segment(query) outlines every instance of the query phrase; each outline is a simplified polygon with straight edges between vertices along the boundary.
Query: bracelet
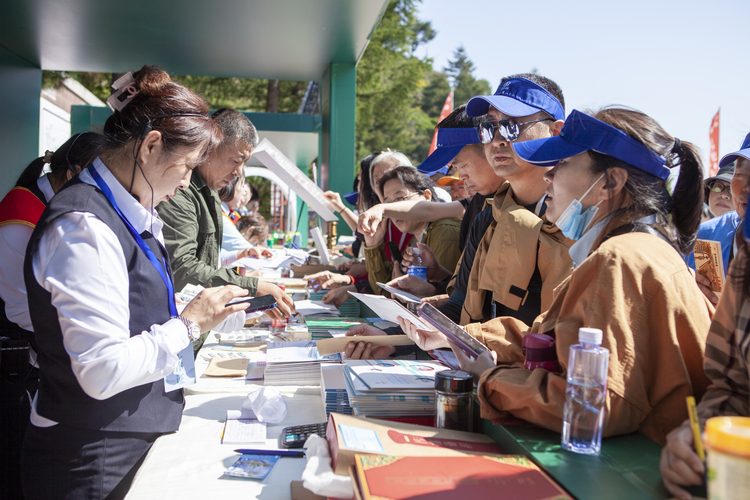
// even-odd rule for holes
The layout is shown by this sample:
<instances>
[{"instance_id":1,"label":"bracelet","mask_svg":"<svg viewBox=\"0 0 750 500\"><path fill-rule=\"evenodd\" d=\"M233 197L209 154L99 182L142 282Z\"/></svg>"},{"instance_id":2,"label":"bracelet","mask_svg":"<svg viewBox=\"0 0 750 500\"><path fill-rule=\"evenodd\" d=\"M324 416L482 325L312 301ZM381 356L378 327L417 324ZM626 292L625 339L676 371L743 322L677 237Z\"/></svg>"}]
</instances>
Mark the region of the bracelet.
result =
<instances>
[{"instance_id":1,"label":"bracelet","mask_svg":"<svg viewBox=\"0 0 750 500\"><path fill-rule=\"evenodd\" d=\"M349 277L351 281L350 281L349 285L351 285L355 283L355 280L353 276L349 274L345 274L343 275Z\"/></svg>"}]
</instances>

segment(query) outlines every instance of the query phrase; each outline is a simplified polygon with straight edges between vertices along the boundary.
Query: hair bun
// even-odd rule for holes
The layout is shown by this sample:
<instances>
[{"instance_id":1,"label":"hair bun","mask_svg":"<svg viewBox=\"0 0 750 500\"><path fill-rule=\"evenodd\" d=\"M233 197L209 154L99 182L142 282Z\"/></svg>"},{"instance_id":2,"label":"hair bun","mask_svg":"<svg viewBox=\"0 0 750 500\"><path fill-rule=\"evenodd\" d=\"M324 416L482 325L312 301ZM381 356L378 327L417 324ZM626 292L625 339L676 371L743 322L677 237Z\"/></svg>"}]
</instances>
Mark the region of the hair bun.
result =
<instances>
[{"instance_id":1,"label":"hair bun","mask_svg":"<svg viewBox=\"0 0 750 500\"><path fill-rule=\"evenodd\" d=\"M159 94L161 89L167 84L171 83L171 78L167 73L156 66L144 65L141 69L134 73L133 77L136 83L139 92L146 96Z\"/></svg>"}]
</instances>

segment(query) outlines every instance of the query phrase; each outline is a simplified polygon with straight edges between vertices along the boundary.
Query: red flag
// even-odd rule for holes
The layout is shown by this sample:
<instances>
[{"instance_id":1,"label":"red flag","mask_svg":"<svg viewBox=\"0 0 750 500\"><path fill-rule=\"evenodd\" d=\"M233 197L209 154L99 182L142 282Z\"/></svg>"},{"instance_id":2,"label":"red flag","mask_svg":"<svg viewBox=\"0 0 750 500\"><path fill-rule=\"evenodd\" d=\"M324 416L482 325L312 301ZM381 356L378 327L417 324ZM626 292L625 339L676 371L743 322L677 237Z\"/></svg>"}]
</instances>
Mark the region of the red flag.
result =
<instances>
[{"instance_id":1,"label":"red flag","mask_svg":"<svg viewBox=\"0 0 750 500\"><path fill-rule=\"evenodd\" d=\"M447 117L453 110L453 92L452 89L447 97L441 111L438 121L438 123ZM428 155L435 151L437 144L437 128L434 133Z\"/></svg>"},{"instance_id":2,"label":"red flag","mask_svg":"<svg viewBox=\"0 0 750 500\"><path fill-rule=\"evenodd\" d=\"M708 176L711 177L717 175L719 167L718 168L719 158L719 133L720 109L712 119L709 131L710 146L709 161L709 172Z\"/></svg>"}]
</instances>

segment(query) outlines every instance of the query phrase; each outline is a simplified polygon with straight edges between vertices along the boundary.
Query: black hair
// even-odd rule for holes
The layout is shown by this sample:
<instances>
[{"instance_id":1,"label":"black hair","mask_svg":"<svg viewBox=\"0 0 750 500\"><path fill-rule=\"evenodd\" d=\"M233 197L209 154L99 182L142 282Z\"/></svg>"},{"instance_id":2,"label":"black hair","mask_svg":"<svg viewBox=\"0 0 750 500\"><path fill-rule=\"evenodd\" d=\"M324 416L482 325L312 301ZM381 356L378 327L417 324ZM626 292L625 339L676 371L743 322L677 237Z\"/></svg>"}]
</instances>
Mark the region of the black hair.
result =
<instances>
[{"instance_id":1,"label":"black hair","mask_svg":"<svg viewBox=\"0 0 750 500\"><path fill-rule=\"evenodd\" d=\"M91 132L74 134L61 146L54 153L48 150L46 155L34 160L26 167L17 180L15 186L30 188L37 182L43 171L45 163L49 163L51 171L50 175L62 181L68 171L76 174L76 165L82 169L88 167L90 163L104 151L105 141L104 136Z\"/></svg>"},{"instance_id":2,"label":"black hair","mask_svg":"<svg viewBox=\"0 0 750 500\"><path fill-rule=\"evenodd\" d=\"M431 201L438 202L443 202L437 196L434 187L434 183L430 178L413 167L407 166L398 166L384 174L379 183L378 188L382 194L384 185L389 181L397 178L403 186L413 190L420 194L428 190L432 193Z\"/></svg>"},{"instance_id":3,"label":"black hair","mask_svg":"<svg viewBox=\"0 0 750 500\"><path fill-rule=\"evenodd\" d=\"M482 123L482 117L469 117L466 113L466 104L462 104L453 111L445 118L437 124L436 129L447 128L476 128Z\"/></svg>"},{"instance_id":4,"label":"black hair","mask_svg":"<svg viewBox=\"0 0 750 500\"><path fill-rule=\"evenodd\" d=\"M372 188L370 178L371 180L371 165L372 161L378 154L372 154L367 156L360 161L361 189L359 195L362 200L362 206L363 210L367 210L372 207L380 203L378 196Z\"/></svg>"},{"instance_id":5,"label":"black hair","mask_svg":"<svg viewBox=\"0 0 750 500\"><path fill-rule=\"evenodd\" d=\"M133 86L138 92L126 106L116 111L106 120L103 131L106 141L107 152L121 148L132 140L136 140L132 155L136 156L140 142L151 129L161 132L164 151L168 153L177 147L194 147L205 144L201 161L206 159L210 151L220 141L221 133L208 117L209 109L205 101L195 93L180 83L171 80L168 74L155 66L144 65L141 69L133 74Z\"/></svg>"},{"instance_id":6,"label":"black hair","mask_svg":"<svg viewBox=\"0 0 750 500\"><path fill-rule=\"evenodd\" d=\"M249 214L241 217L235 224L236 229L241 233L248 229L252 230L246 239L249 239L255 236L257 236L264 240L268 232L268 221L259 214Z\"/></svg>"},{"instance_id":7,"label":"black hair","mask_svg":"<svg viewBox=\"0 0 750 500\"><path fill-rule=\"evenodd\" d=\"M244 182L244 177L241 176L234 179L233 181L219 189L218 194L221 201L225 203L229 203L234 198L236 189Z\"/></svg>"},{"instance_id":8,"label":"black hair","mask_svg":"<svg viewBox=\"0 0 750 500\"><path fill-rule=\"evenodd\" d=\"M241 141L253 148L257 147L259 140L257 130L250 120L242 113L236 110L227 108L221 108L212 114L211 118L218 126L221 130L224 136L222 144L231 145L237 145Z\"/></svg>"},{"instance_id":9,"label":"black hair","mask_svg":"<svg viewBox=\"0 0 750 500\"><path fill-rule=\"evenodd\" d=\"M540 75L532 73L523 73L509 76L501 79L501 84L510 79L515 78L524 78L535 83L543 88L559 101L563 108L563 112L565 109L565 102L562 90L557 83L550 79Z\"/></svg>"},{"instance_id":10,"label":"black hair","mask_svg":"<svg viewBox=\"0 0 750 500\"><path fill-rule=\"evenodd\" d=\"M256 186L248 183L248 185L250 189L251 196L249 200L248 199L248 203L251 201L259 201L260 197L259 192Z\"/></svg>"},{"instance_id":11,"label":"black hair","mask_svg":"<svg viewBox=\"0 0 750 500\"><path fill-rule=\"evenodd\" d=\"M668 168L680 166L679 178L671 195L668 191L666 181L613 157L593 151L589 151L594 163L594 171L604 173L607 184L611 184L608 172L612 167L620 167L627 171L628 175L623 194L629 194L633 203L630 209L635 217L643 217L653 214L657 215L659 222L675 231L677 248L684 254L692 252L699 226L704 202L703 191L703 169L699 153L696 147L690 143L679 141L667 133L654 119L639 111L621 107L607 107L595 113L594 117L622 131L654 152L666 158Z\"/></svg>"}]
</instances>

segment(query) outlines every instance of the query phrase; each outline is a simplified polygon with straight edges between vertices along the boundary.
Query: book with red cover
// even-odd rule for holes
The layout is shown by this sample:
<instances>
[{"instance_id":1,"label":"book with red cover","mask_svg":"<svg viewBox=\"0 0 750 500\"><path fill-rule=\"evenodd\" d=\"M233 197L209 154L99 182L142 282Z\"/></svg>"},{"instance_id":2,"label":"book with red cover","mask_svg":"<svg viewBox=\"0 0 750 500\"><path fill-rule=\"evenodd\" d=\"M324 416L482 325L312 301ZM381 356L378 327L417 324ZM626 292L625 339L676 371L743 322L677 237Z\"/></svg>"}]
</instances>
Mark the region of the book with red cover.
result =
<instances>
[{"instance_id":1,"label":"book with red cover","mask_svg":"<svg viewBox=\"0 0 750 500\"><path fill-rule=\"evenodd\" d=\"M552 500L573 499L566 492L527 458L522 456L496 456L478 455L458 457L406 457L367 455L357 454L355 463L362 500L400 500L404 499L445 500L465 499L478 500L504 498L531 500Z\"/></svg>"}]
</instances>

